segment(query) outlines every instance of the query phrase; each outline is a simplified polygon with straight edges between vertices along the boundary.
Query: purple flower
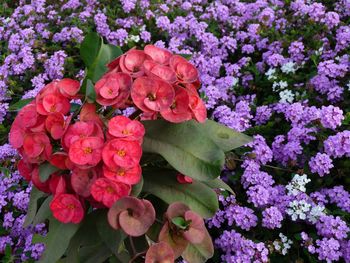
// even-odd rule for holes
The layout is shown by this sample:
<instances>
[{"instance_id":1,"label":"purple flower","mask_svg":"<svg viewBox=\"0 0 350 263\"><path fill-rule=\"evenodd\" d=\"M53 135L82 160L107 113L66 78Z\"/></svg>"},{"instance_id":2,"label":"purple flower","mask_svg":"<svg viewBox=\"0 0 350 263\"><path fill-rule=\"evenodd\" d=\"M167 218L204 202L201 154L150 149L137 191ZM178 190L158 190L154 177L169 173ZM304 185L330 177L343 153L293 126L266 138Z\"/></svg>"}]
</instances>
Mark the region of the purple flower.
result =
<instances>
[{"instance_id":1,"label":"purple flower","mask_svg":"<svg viewBox=\"0 0 350 263\"><path fill-rule=\"evenodd\" d=\"M338 14L339 13L333 12L327 12L324 19L324 23L326 24L329 29L331 29L337 26L340 22L340 18Z\"/></svg>"},{"instance_id":2,"label":"purple flower","mask_svg":"<svg viewBox=\"0 0 350 263\"><path fill-rule=\"evenodd\" d=\"M342 240L346 238L347 234L350 230L350 229L344 221L338 216L337 217L325 215L320 217L319 221L316 224L317 234L323 237L329 238L333 237L339 240Z\"/></svg>"},{"instance_id":3,"label":"purple flower","mask_svg":"<svg viewBox=\"0 0 350 263\"><path fill-rule=\"evenodd\" d=\"M65 53L66 52L62 50L60 51L56 51L45 63L45 71L49 78L53 80L54 79L60 79L63 77L65 58L66 60L67 54Z\"/></svg>"},{"instance_id":4,"label":"purple flower","mask_svg":"<svg viewBox=\"0 0 350 263\"><path fill-rule=\"evenodd\" d=\"M317 173L322 177L325 175L330 173L330 169L334 167L332 160L329 155L322 153L317 153L317 155L311 158L309 162L309 165L312 173Z\"/></svg>"},{"instance_id":5,"label":"purple flower","mask_svg":"<svg viewBox=\"0 0 350 263\"><path fill-rule=\"evenodd\" d=\"M272 115L272 111L269 107L264 105L265 106L261 106L257 107L256 112L256 116L255 114L254 121L255 121L257 125L262 125L266 123L270 118Z\"/></svg>"},{"instance_id":6,"label":"purple flower","mask_svg":"<svg viewBox=\"0 0 350 263\"><path fill-rule=\"evenodd\" d=\"M322 106L321 111L321 117L320 115L321 124L326 128L334 129L339 126L340 126L342 122L345 118L343 114L343 112L339 107L335 107L331 105L329 106Z\"/></svg>"},{"instance_id":7,"label":"purple flower","mask_svg":"<svg viewBox=\"0 0 350 263\"><path fill-rule=\"evenodd\" d=\"M316 252L318 255L318 259L321 260L325 260L328 262L336 261L339 260L340 256L342 256L342 254L340 250L340 245L339 241L333 238L324 238L321 240L316 240L316 246L317 244Z\"/></svg>"},{"instance_id":8,"label":"purple flower","mask_svg":"<svg viewBox=\"0 0 350 263\"><path fill-rule=\"evenodd\" d=\"M283 215L282 214L277 207L271 206L263 211L262 214L263 217L262 222L262 226L271 229L279 228L281 227L281 223L283 219Z\"/></svg>"}]
</instances>

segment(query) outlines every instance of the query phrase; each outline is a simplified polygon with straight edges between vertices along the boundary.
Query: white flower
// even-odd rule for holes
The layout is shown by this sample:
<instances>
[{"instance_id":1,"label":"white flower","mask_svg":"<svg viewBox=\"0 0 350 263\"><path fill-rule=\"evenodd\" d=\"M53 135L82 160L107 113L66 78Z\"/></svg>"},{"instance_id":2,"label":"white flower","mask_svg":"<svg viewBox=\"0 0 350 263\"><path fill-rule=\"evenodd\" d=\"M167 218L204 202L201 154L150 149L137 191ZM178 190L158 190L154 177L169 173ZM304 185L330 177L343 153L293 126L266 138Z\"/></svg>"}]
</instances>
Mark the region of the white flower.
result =
<instances>
[{"instance_id":1,"label":"white flower","mask_svg":"<svg viewBox=\"0 0 350 263\"><path fill-rule=\"evenodd\" d=\"M275 249L279 251L281 249L280 242L276 241L274 241L273 244Z\"/></svg>"},{"instance_id":2,"label":"white flower","mask_svg":"<svg viewBox=\"0 0 350 263\"><path fill-rule=\"evenodd\" d=\"M306 213L310 211L311 207L311 205L304 200L300 200L300 201L295 200L289 203L289 207L286 211L288 215L290 215L293 221L295 221L298 219L305 220L307 215Z\"/></svg>"},{"instance_id":3,"label":"white flower","mask_svg":"<svg viewBox=\"0 0 350 263\"><path fill-rule=\"evenodd\" d=\"M286 187L286 188L288 191L288 195L292 195L295 196L299 194L301 192L305 192L306 190L306 189L305 185L311 181L307 176L306 174L301 175L297 174L295 174L293 178Z\"/></svg>"},{"instance_id":4,"label":"white flower","mask_svg":"<svg viewBox=\"0 0 350 263\"><path fill-rule=\"evenodd\" d=\"M324 212L325 208L326 207L319 205L317 205L313 207L312 208L308 216L309 221L314 224L318 221L321 216L325 214Z\"/></svg>"},{"instance_id":5,"label":"white flower","mask_svg":"<svg viewBox=\"0 0 350 263\"><path fill-rule=\"evenodd\" d=\"M316 55L318 56L322 54L323 52L323 47L320 48L316 51L315 52Z\"/></svg>"},{"instance_id":6,"label":"white flower","mask_svg":"<svg viewBox=\"0 0 350 263\"><path fill-rule=\"evenodd\" d=\"M233 81L232 86L236 86L238 84L239 80L238 78L233 78Z\"/></svg>"},{"instance_id":7,"label":"white flower","mask_svg":"<svg viewBox=\"0 0 350 263\"><path fill-rule=\"evenodd\" d=\"M283 103L287 103L285 102L292 103L294 100L295 95L291 92L293 91L288 90L284 90L279 93L280 98L280 102Z\"/></svg>"},{"instance_id":8,"label":"white flower","mask_svg":"<svg viewBox=\"0 0 350 263\"><path fill-rule=\"evenodd\" d=\"M275 93L278 90L284 89L288 87L288 83L285 81L281 81L277 82L274 82L272 88Z\"/></svg>"},{"instance_id":9,"label":"white flower","mask_svg":"<svg viewBox=\"0 0 350 263\"><path fill-rule=\"evenodd\" d=\"M132 41L136 43L138 43L140 41L140 37L137 35L132 35L130 36L129 36L128 40Z\"/></svg>"},{"instance_id":10,"label":"white flower","mask_svg":"<svg viewBox=\"0 0 350 263\"><path fill-rule=\"evenodd\" d=\"M276 251L280 252L282 255L286 255L288 251L293 243L293 241L289 239L282 233L280 233L279 236L281 240L275 240L273 243L273 245Z\"/></svg>"},{"instance_id":11,"label":"white flower","mask_svg":"<svg viewBox=\"0 0 350 263\"><path fill-rule=\"evenodd\" d=\"M286 63L281 67L281 70L282 72L287 74L291 73L295 73L297 69L294 62L291 61Z\"/></svg>"},{"instance_id":12,"label":"white flower","mask_svg":"<svg viewBox=\"0 0 350 263\"><path fill-rule=\"evenodd\" d=\"M350 80L347 85L349 92L350 90Z\"/></svg>"},{"instance_id":13,"label":"white flower","mask_svg":"<svg viewBox=\"0 0 350 263\"><path fill-rule=\"evenodd\" d=\"M275 68L271 68L264 74L267 76L268 80L274 80L278 78L275 76L276 70Z\"/></svg>"}]
</instances>

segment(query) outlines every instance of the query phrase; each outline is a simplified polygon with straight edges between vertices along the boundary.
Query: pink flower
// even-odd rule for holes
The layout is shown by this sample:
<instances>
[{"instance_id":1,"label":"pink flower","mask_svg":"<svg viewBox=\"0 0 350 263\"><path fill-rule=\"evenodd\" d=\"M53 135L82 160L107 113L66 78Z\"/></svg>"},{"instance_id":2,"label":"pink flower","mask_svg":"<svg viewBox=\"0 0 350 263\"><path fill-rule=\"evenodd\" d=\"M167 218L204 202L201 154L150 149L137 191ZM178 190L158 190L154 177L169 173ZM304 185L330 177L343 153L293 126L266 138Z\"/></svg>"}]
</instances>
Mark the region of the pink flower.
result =
<instances>
[{"instance_id":1,"label":"pink flower","mask_svg":"<svg viewBox=\"0 0 350 263\"><path fill-rule=\"evenodd\" d=\"M104 138L103 132L101 127L95 122L91 121L89 122L85 122L81 121L73 124L69 126L62 140L62 145L67 151L74 142L82 138L91 137L98 137L102 139Z\"/></svg>"},{"instance_id":2,"label":"pink flower","mask_svg":"<svg viewBox=\"0 0 350 263\"><path fill-rule=\"evenodd\" d=\"M132 83L132 78L128 74L124 73L109 73L106 75L95 84L96 97L96 101L100 104L104 106L110 106L112 105L117 108L123 107L125 103L129 96Z\"/></svg>"},{"instance_id":3,"label":"pink flower","mask_svg":"<svg viewBox=\"0 0 350 263\"><path fill-rule=\"evenodd\" d=\"M49 137L44 133L30 133L32 134L27 134L23 142L23 153L29 162L34 163L39 163L44 161L45 160L49 160L52 152L52 145L51 145Z\"/></svg>"},{"instance_id":4,"label":"pink flower","mask_svg":"<svg viewBox=\"0 0 350 263\"><path fill-rule=\"evenodd\" d=\"M139 164L141 157L142 153L142 149L138 142L130 141L126 141L118 139L115 139L108 142L103 149L102 157L104 162L109 169L114 170L118 169L120 167L126 168L130 168L134 167Z\"/></svg>"},{"instance_id":5,"label":"pink flower","mask_svg":"<svg viewBox=\"0 0 350 263\"><path fill-rule=\"evenodd\" d=\"M76 194L86 198L90 196L91 194L91 189L92 185L97 178L98 178L100 168L90 168L92 169L79 170L81 169L76 169L72 172L71 177L71 185Z\"/></svg>"},{"instance_id":6,"label":"pink flower","mask_svg":"<svg viewBox=\"0 0 350 263\"><path fill-rule=\"evenodd\" d=\"M173 55L170 59L169 63L171 68L176 72L177 77L180 82L186 83L190 83L194 82L199 79L198 78L198 71L195 66L190 63L184 58L178 55Z\"/></svg>"},{"instance_id":7,"label":"pink flower","mask_svg":"<svg viewBox=\"0 0 350 263\"><path fill-rule=\"evenodd\" d=\"M125 196L129 195L131 188L129 185L112 181L107 179L108 178L100 178L95 181L94 182L91 187L91 193L93 197L96 201L100 202L107 207L112 207L112 206L116 201Z\"/></svg>"},{"instance_id":8,"label":"pink flower","mask_svg":"<svg viewBox=\"0 0 350 263\"><path fill-rule=\"evenodd\" d=\"M84 211L83 207L81 203L74 195L70 194L59 194L54 197L50 204L50 209L52 212L54 217L59 221L63 223L72 223L77 224L81 222L84 216Z\"/></svg>"},{"instance_id":9,"label":"pink flower","mask_svg":"<svg viewBox=\"0 0 350 263\"><path fill-rule=\"evenodd\" d=\"M82 166L94 166L98 164L100 162L102 153L103 144L104 144L103 140L99 137L86 137L88 138L83 138L76 141L70 146L69 151L69 157L71 161L75 164Z\"/></svg>"},{"instance_id":10,"label":"pink flower","mask_svg":"<svg viewBox=\"0 0 350 263\"><path fill-rule=\"evenodd\" d=\"M183 88L182 87L178 87L176 91L174 100L171 106L167 109L163 111L161 111L161 116L166 120L170 122L177 123L179 123L190 120L192 117L192 113L189 107L189 95L187 91Z\"/></svg>"},{"instance_id":11,"label":"pink flower","mask_svg":"<svg viewBox=\"0 0 350 263\"><path fill-rule=\"evenodd\" d=\"M147 77L140 77L135 80L132 87L131 95L132 99L136 106L142 110L147 112L152 111L162 111L170 107L173 102L175 96L175 92L172 86L168 83L160 79L154 79Z\"/></svg>"},{"instance_id":12,"label":"pink flower","mask_svg":"<svg viewBox=\"0 0 350 263\"><path fill-rule=\"evenodd\" d=\"M140 236L146 233L153 223L154 223L156 214L153 206L150 201L143 199L142 200L131 196L127 196L122 198L118 201L109 209L108 216L108 220L110 225L115 229L123 229L124 232L131 236Z\"/></svg>"},{"instance_id":13,"label":"pink flower","mask_svg":"<svg viewBox=\"0 0 350 263\"><path fill-rule=\"evenodd\" d=\"M79 97L77 94L79 92L80 88L80 83L79 81L67 78L60 80L57 84L57 86L61 94L66 97L70 99L76 98Z\"/></svg>"},{"instance_id":14,"label":"pink flower","mask_svg":"<svg viewBox=\"0 0 350 263\"><path fill-rule=\"evenodd\" d=\"M145 131L144 127L139 121L133 120L130 119L124 116L116 116L111 119L108 124L108 130L109 134L116 138L118 138L129 141L137 141L142 142L143 137L145 133Z\"/></svg>"},{"instance_id":15,"label":"pink flower","mask_svg":"<svg viewBox=\"0 0 350 263\"><path fill-rule=\"evenodd\" d=\"M42 115L48 115L52 113L58 112L63 114L64 115L68 113L70 109L70 106L69 99L62 95L59 90L58 87L58 81L53 81L44 87L39 93L36 98L36 108L38 113Z\"/></svg>"},{"instance_id":16,"label":"pink flower","mask_svg":"<svg viewBox=\"0 0 350 263\"><path fill-rule=\"evenodd\" d=\"M67 129L69 124L71 120L71 117L68 117L65 121L64 115L61 115L63 114L57 112L57 113L50 114L46 119L45 124L46 130L50 133L52 138L56 140L60 139L64 134Z\"/></svg>"},{"instance_id":17,"label":"pink flower","mask_svg":"<svg viewBox=\"0 0 350 263\"><path fill-rule=\"evenodd\" d=\"M103 174L104 176L112 181L124 183L129 185L133 185L139 183L141 176L142 171L140 165L136 165L136 166L129 168L118 167L112 170L110 170L107 166L103 166Z\"/></svg>"},{"instance_id":18,"label":"pink flower","mask_svg":"<svg viewBox=\"0 0 350 263\"><path fill-rule=\"evenodd\" d=\"M169 51L165 49L157 47L153 45L146 45L144 49L144 52L152 58L156 63L164 65L168 65L170 59L173 54Z\"/></svg>"}]
</instances>

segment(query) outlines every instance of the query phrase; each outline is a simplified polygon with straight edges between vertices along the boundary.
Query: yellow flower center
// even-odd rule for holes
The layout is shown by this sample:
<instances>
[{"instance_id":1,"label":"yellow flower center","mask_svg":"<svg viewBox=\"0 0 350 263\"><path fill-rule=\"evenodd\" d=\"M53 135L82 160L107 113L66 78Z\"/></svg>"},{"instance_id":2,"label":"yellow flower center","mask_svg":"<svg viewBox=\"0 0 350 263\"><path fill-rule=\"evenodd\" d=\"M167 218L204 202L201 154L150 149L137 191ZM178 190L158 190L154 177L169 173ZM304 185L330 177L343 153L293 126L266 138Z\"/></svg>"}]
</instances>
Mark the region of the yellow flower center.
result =
<instances>
[{"instance_id":1,"label":"yellow flower center","mask_svg":"<svg viewBox=\"0 0 350 263\"><path fill-rule=\"evenodd\" d=\"M88 147L84 148L84 153L87 154L91 154L92 152L92 148L91 147Z\"/></svg>"},{"instance_id":2,"label":"yellow flower center","mask_svg":"<svg viewBox=\"0 0 350 263\"><path fill-rule=\"evenodd\" d=\"M118 150L117 153L118 156L123 157L127 154L126 153L124 150Z\"/></svg>"},{"instance_id":3,"label":"yellow flower center","mask_svg":"<svg viewBox=\"0 0 350 263\"><path fill-rule=\"evenodd\" d=\"M128 135L130 132L126 129L122 131L123 136L124 135Z\"/></svg>"},{"instance_id":4,"label":"yellow flower center","mask_svg":"<svg viewBox=\"0 0 350 263\"><path fill-rule=\"evenodd\" d=\"M50 112L56 112L56 105L52 105L50 108Z\"/></svg>"},{"instance_id":5,"label":"yellow flower center","mask_svg":"<svg viewBox=\"0 0 350 263\"><path fill-rule=\"evenodd\" d=\"M75 209L75 205L74 204L70 204L66 206L68 207L67 208L71 210Z\"/></svg>"},{"instance_id":6,"label":"yellow flower center","mask_svg":"<svg viewBox=\"0 0 350 263\"><path fill-rule=\"evenodd\" d=\"M114 193L114 189L110 186L109 185L106 189L106 192L110 194Z\"/></svg>"},{"instance_id":7,"label":"yellow flower center","mask_svg":"<svg viewBox=\"0 0 350 263\"><path fill-rule=\"evenodd\" d=\"M125 174L125 170L124 169L120 169L117 173L118 176L124 176Z\"/></svg>"}]
</instances>

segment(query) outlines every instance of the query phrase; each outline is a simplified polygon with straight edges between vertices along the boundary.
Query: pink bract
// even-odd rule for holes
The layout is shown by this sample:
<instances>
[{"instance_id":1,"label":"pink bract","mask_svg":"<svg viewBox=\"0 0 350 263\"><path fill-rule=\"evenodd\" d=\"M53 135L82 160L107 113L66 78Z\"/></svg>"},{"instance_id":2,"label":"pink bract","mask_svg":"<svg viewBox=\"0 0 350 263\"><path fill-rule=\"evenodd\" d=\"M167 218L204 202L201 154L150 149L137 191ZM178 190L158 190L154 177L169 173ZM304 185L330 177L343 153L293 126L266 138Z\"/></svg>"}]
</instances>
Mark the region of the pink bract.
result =
<instances>
[{"instance_id":1,"label":"pink bract","mask_svg":"<svg viewBox=\"0 0 350 263\"><path fill-rule=\"evenodd\" d=\"M113 170L109 169L107 166L103 166L103 176L113 181L119 182L127 184L132 185L139 183L141 176L142 171L140 165L136 165L136 166L129 168L118 167L113 169Z\"/></svg>"},{"instance_id":2,"label":"pink bract","mask_svg":"<svg viewBox=\"0 0 350 263\"><path fill-rule=\"evenodd\" d=\"M126 101L129 96L132 83L132 79L129 74L123 73L110 73L106 75L95 84L96 97L96 101L100 104L104 106L110 106L112 105L117 108L124 106Z\"/></svg>"},{"instance_id":3,"label":"pink bract","mask_svg":"<svg viewBox=\"0 0 350 263\"><path fill-rule=\"evenodd\" d=\"M134 81L132 88L131 95L133 101L137 107L144 111L162 111L170 107L173 102L175 96L175 92L172 86L168 83L160 79L151 78L147 77L140 77Z\"/></svg>"},{"instance_id":4,"label":"pink bract","mask_svg":"<svg viewBox=\"0 0 350 263\"><path fill-rule=\"evenodd\" d=\"M80 83L79 81L67 78L64 78L57 83L57 86L61 94L66 97L70 99L76 98L78 93L80 89Z\"/></svg>"},{"instance_id":5,"label":"pink bract","mask_svg":"<svg viewBox=\"0 0 350 263\"><path fill-rule=\"evenodd\" d=\"M84 216L84 210L82 205L78 198L71 194L60 194L56 196L53 199L50 204L50 208L52 212L54 217L61 222L66 223L72 223L77 224L81 222Z\"/></svg>"},{"instance_id":6,"label":"pink bract","mask_svg":"<svg viewBox=\"0 0 350 263\"><path fill-rule=\"evenodd\" d=\"M145 263L170 263L175 262L175 257L174 252L170 246L165 242L158 242L160 243L153 244L148 250L146 254Z\"/></svg>"},{"instance_id":7,"label":"pink bract","mask_svg":"<svg viewBox=\"0 0 350 263\"><path fill-rule=\"evenodd\" d=\"M116 116L111 119L108 123L108 130L109 134L116 138L120 138L124 140L131 141L137 141L142 142L142 139L145 133L145 131L144 127L139 121L133 120L130 119L124 116Z\"/></svg>"},{"instance_id":8,"label":"pink bract","mask_svg":"<svg viewBox=\"0 0 350 263\"><path fill-rule=\"evenodd\" d=\"M153 45L146 45L144 49L144 52L148 55L157 63L164 65L168 65L170 59L173 54L169 51L165 49L157 47Z\"/></svg>"},{"instance_id":9,"label":"pink bract","mask_svg":"<svg viewBox=\"0 0 350 263\"><path fill-rule=\"evenodd\" d=\"M176 91L174 100L171 106L167 109L163 111L161 111L161 116L166 120L170 122L177 123L179 123L190 120L192 117L191 109L189 107L189 101L190 101L188 92L183 88L182 87L178 87Z\"/></svg>"},{"instance_id":10,"label":"pink bract","mask_svg":"<svg viewBox=\"0 0 350 263\"><path fill-rule=\"evenodd\" d=\"M114 170L119 168L117 167L130 168L137 166L141 158L142 153L142 149L138 142L130 141L126 141L118 139L113 139L106 144L103 149L102 157L105 164L109 169Z\"/></svg>"},{"instance_id":11,"label":"pink bract","mask_svg":"<svg viewBox=\"0 0 350 263\"><path fill-rule=\"evenodd\" d=\"M108 220L110 224L115 230L120 228L130 236L140 236L146 233L150 226L154 223L156 214L153 206L150 201L143 199L138 199L134 197L128 196L129 197L124 197L114 204L110 209L108 213Z\"/></svg>"},{"instance_id":12,"label":"pink bract","mask_svg":"<svg viewBox=\"0 0 350 263\"><path fill-rule=\"evenodd\" d=\"M105 178L100 178L95 181L94 182L91 187L91 193L93 197L96 201L101 202L104 206L109 207L111 207L116 201L125 196L129 195L131 189L130 185L115 182Z\"/></svg>"},{"instance_id":13,"label":"pink bract","mask_svg":"<svg viewBox=\"0 0 350 263\"><path fill-rule=\"evenodd\" d=\"M75 164L82 166L94 166L98 164L100 162L102 153L103 144L104 144L103 140L99 137L86 137L88 138L83 138L76 141L70 146L69 153L69 157L71 161Z\"/></svg>"}]
</instances>

